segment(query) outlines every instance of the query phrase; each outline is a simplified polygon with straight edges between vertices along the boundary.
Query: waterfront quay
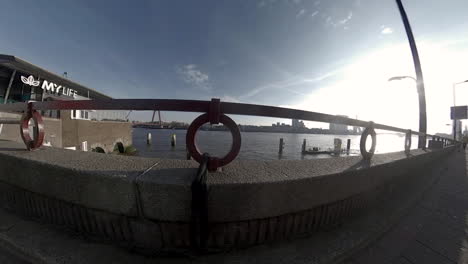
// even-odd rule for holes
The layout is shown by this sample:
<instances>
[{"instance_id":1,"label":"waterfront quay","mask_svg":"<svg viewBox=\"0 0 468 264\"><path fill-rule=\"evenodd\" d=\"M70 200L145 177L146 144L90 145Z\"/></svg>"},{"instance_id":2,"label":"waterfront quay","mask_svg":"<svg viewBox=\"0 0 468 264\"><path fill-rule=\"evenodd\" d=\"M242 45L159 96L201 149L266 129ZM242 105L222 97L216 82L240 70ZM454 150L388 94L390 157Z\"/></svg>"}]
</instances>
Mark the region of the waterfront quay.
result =
<instances>
[{"instance_id":1,"label":"waterfront quay","mask_svg":"<svg viewBox=\"0 0 468 264\"><path fill-rule=\"evenodd\" d=\"M207 181L210 190L207 198L208 228L206 249L201 251L191 238L190 224L193 214L190 186L199 168L195 161L152 159L83 152L46 147L30 152L16 142L0 141L1 188L0 246L25 261L32 263L229 263L338 263L387 263L379 261L409 259L414 263L458 263L451 260L464 258L464 229L466 170L465 153L456 147L448 147L442 150L415 150L408 154L401 152L375 155L370 163L362 162L361 157L350 157L304 161L237 161L225 167L222 172L209 173ZM439 244L439 238L448 243ZM448 262L436 262L442 259Z\"/></svg>"},{"instance_id":2,"label":"waterfront quay","mask_svg":"<svg viewBox=\"0 0 468 264\"><path fill-rule=\"evenodd\" d=\"M273 255L282 262L326 263L339 261L390 226L440 175L448 161L461 150L461 143L456 140L372 122L325 114L285 108L224 102L214 98L210 101L151 99L132 99L86 100L16 103L0 105L0 110L23 112L20 120L4 119L0 121L9 124L19 123L22 144L11 141L0 141L0 170L6 172L0 175L0 204L11 214L58 228L66 234L75 233L85 239L106 243L146 256L167 261L163 256L176 256L177 261L187 262L186 256L196 256L197 261L205 262L234 261L238 258L247 257L244 262L258 261L251 256L258 256L259 262L270 263ZM192 111L204 113L194 119L186 131L185 146L190 159L142 158L63 149L43 145L46 127L39 111L51 109L58 110L154 110L155 108L168 111ZM312 160L237 160L243 140L238 126L227 114L237 114L293 118L300 115L304 120L325 122L363 128L359 146L360 155ZM199 128L207 123L223 124L229 129L232 139L228 153L220 156L201 152L195 138ZM376 153L377 137L376 128L403 134L405 139L399 151L383 154ZM420 149L411 148L412 136L419 136ZM357 222L356 229L350 231L341 227ZM365 219L377 212L372 225ZM370 139L372 144L369 149L366 142ZM28 252L30 257L38 252ZM70 255L60 257L71 259Z\"/></svg>"}]
</instances>

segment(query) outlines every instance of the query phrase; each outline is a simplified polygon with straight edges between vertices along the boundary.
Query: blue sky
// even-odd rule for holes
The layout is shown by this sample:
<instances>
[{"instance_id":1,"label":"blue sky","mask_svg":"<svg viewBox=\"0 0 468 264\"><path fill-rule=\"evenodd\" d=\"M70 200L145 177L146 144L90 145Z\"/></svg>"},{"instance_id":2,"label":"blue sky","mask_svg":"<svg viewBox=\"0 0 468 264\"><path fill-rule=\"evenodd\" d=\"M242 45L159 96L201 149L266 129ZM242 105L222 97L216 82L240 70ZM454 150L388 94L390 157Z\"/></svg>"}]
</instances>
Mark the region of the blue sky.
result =
<instances>
[{"instance_id":1,"label":"blue sky","mask_svg":"<svg viewBox=\"0 0 468 264\"><path fill-rule=\"evenodd\" d=\"M386 85L386 80L395 74L414 75L410 53L396 6L393 0L312 0L178 1L43 1L7 0L2 2L0 53L15 55L59 74L67 70L70 79L118 98L167 98L208 100L214 96L229 101L285 106L335 114L344 114L405 127L417 127L417 96L407 88L413 84L404 81ZM427 80L428 100L429 130L447 130L451 83L464 76L460 69L467 66L462 59L466 55L467 27L465 16L468 6L464 0L454 1L404 1L420 48L424 74L432 74ZM239 123L266 124L277 120L246 117L235 117ZM189 121L196 115L177 113L163 113L165 119ZM444 78L432 78L439 70L438 61L450 59L444 62ZM148 119L151 115L134 113L130 116L135 119ZM319 124L307 123L312 126L328 126ZM447 94L447 98L441 99L440 94ZM433 56L446 52L447 56ZM387 86L379 90L376 86ZM456 69L448 71L453 65Z\"/></svg>"}]
</instances>

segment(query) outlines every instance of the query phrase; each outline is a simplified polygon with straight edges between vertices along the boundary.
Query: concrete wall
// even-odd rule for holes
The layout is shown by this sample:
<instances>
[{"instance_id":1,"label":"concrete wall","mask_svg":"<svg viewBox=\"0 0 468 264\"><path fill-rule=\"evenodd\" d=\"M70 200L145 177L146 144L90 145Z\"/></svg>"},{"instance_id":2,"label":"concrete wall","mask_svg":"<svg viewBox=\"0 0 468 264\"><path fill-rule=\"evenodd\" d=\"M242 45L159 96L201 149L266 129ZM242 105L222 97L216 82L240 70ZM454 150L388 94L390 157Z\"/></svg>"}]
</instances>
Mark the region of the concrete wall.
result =
<instances>
[{"instance_id":1,"label":"concrete wall","mask_svg":"<svg viewBox=\"0 0 468 264\"><path fill-rule=\"evenodd\" d=\"M28 152L18 148L18 143L0 141L0 204L16 212L56 224L68 226L84 234L129 244L138 248L161 251L175 251L195 247L189 236L195 232L192 224L192 199L191 184L196 175L198 164L193 161L154 159L72 151L45 147L37 151ZM363 162L359 157L347 157L315 160L293 161L236 161L225 167L223 171L209 174L207 179L208 189L206 204L207 212L206 247L216 250L248 246L309 235L320 229L328 228L344 221L350 216L362 213L364 209L371 209L378 201L410 196L417 193L435 179L431 172L453 153L454 146L439 150L416 150L407 155L403 152L376 155L370 163Z\"/></svg>"},{"instance_id":2,"label":"concrete wall","mask_svg":"<svg viewBox=\"0 0 468 264\"><path fill-rule=\"evenodd\" d=\"M71 119L71 111L61 111L61 117L63 125L63 147L76 147L76 149L81 149L81 144L84 140L88 142L88 150L98 147L103 148L106 152L112 152L116 143L120 142L125 146L132 145L132 128L131 123L127 122L99 121L81 120Z\"/></svg>"},{"instance_id":3,"label":"concrete wall","mask_svg":"<svg viewBox=\"0 0 468 264\"><path fill-rule=\"evenodd\" d=\"M50 143L54 147L63 147L62 140L62 121L59 119L49 118L43 117L44 124L45 128L45 134L44 143L46 144ZM10 140L23 143L23 141L21 138L19 125L9 124L4 124L1 131L0 135L0 139L6 140ZM5 118L20 119L21 115L20 114L0 112L0 118Z\"/></svg>"}]
</instances>

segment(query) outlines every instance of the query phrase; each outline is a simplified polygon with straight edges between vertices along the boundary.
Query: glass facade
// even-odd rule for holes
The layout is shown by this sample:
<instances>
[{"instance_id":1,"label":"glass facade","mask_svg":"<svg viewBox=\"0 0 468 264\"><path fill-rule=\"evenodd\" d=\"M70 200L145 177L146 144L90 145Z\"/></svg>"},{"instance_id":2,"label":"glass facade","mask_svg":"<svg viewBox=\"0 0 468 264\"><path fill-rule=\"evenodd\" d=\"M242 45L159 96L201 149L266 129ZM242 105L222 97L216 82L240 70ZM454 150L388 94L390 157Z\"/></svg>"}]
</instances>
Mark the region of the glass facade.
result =
<instances>
[{"instance_id":1,"label":"glass facade","mask_svg":"<svg viewBox=\"0 0 468 264\"><path fill-rule=\"evenodd\" d=\"M56 92L48 91L42 88L43 80L38 76L19 71L15 71L5 66L0 66L0 103L2 104L6 102L9 103L33 101L65 100L73 100L73 97L64 95ZM43 117L60 118L60 111L56 110L47 110L42 112ZM7 88L10 84L10 89ZM11 81L12 76L13 80Z\"/></svg>"},{"instance_id":2,"label":"glass facade","mask_svg":"<svg viewBox=\"0 0 468 264\"><path fill-rule=\"evenodd\" d=\"M90 98L79 95L76 90L66 87L62 87L59 82L54 83L50 80L46 80L37 75L20 71L13 72L15 71L3 65L0 65L0 104L5 103L5 99L9 103L33 101L69 100L86 100ZM92 111L74 110L71 114L72 119L92 120L101 121L125 121L129 111L116 111L112 110L106 111ZM52 118L61 118L61 112L57 110L46 110L41 112L42 116ZM10 88L8 93L8 88L12 75L13 77ZM84 94L86 91L82 91Z\"/></svg>"},{"instance_id":3,"label":"glass facade","mask_svg":"<svg viewBox=\"0 0 468 264\"><path fill-rule=\"evenodd\" d=\"M14 70L4 67L0 67L0 103L4 103L6 99L8 103L21 102L25 102L31 100L38 101L42 101L44 95L43 90L39 85L41 80L37 77L33 77L35 81L38 81L37 86L31 85L23 82L21 77L28 77L33 75L18 71L14 74ZM7 99L7 94L8 86L13 75L14 75L9 92Z\"/></svg>"}]
</instances>

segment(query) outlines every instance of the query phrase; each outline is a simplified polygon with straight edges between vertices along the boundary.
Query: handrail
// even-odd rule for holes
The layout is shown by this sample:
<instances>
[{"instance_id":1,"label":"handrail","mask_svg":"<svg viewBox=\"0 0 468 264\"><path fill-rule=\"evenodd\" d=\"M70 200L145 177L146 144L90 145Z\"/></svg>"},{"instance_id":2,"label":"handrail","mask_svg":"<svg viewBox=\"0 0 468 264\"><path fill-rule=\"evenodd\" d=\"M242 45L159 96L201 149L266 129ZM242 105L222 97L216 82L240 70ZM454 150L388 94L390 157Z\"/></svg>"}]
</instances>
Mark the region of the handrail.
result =
<instances>
[{"instance_id":1,"label":"handrail","mask_svg":"<svg viewBox=\"0 0 468 264\"><path fill-rule=\"evenodd\" d=\"M169 99L112 99L108 100L86 100L64 101L32 102L32 108L35 110L141 110L179 111L184 112L199 112L201 113L209 111L210 101ZM221 106L221 113L228 114L258 116L282 118L340 124L352 126L367 127L370 121L366 121L339 116L310 111L271 106L240 103L220 102ZM0 111L23 111L27 109L27 103L14 103L8 104L0 105ZM374 128L396 132L405 133L409 130L382 124L374 123ZM413 135L432 136L433 135L412 131Z\"/></svg>"},{"instance_id":2,"label":"handrail","mask_svg":"<svg viewBox=\"0 0 468 264\"><path fill-rule=\"evenodd\" d=\"M28 134L27 126L24 122L29 122L29 119L36 117L36 124L40 123L37 110L148 110L171 111L194 112L207 113L197 118L191 125L188 130L187 137L187 147L191 153L193 158L198 161L202 156L195 144L192 138L200 126L207 122L214 124L223 123L229 128L234 136L238 131L238 126L225 114L257 116L282 118L331 123L368 128L367 133L373 133L372 129L378 129L391 131L400 133L404 133L409 137L416 135L441 140L446 144L456 142L452 139L433 135L387 125L340 116L333 115L310 111L272 106L240 103L222 102L218 99L212 99L211 101L193 100L165 99L110 99L108 100L85 100L65 101L25 102L0 105L0 111L24 112L28 114L23 117L23 127L22 132ZM210 158L212 159L208 166L210 170L214 170L220 166L224 166L236 157L240 148L240 134L236 137L239 142L233 142L233 147L228 155L224 159ZM32 149L39 144L34 144L23 137L28 148ZM362 156L372 157L372 153L367 153ZM406 140L405 149L409 148ZM365 144L365 139L360 142Z\"/></svg>"}]
</instances>

